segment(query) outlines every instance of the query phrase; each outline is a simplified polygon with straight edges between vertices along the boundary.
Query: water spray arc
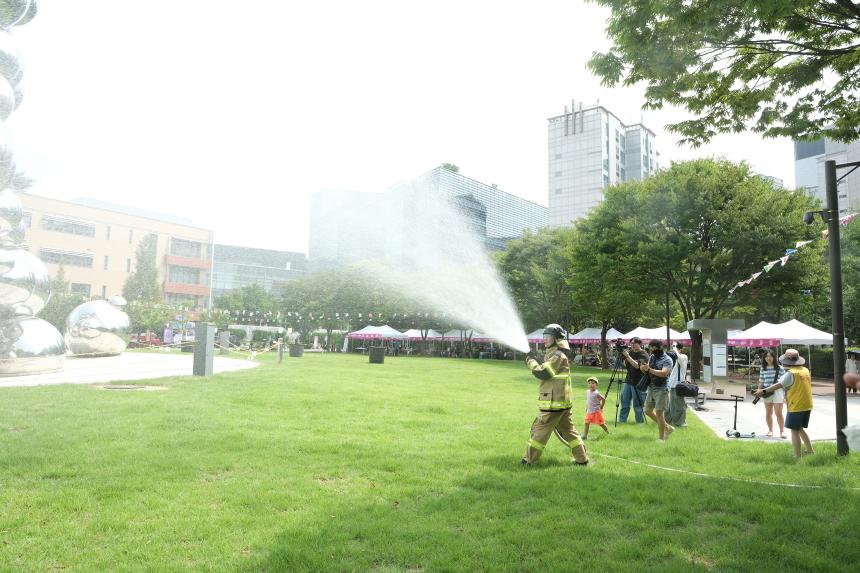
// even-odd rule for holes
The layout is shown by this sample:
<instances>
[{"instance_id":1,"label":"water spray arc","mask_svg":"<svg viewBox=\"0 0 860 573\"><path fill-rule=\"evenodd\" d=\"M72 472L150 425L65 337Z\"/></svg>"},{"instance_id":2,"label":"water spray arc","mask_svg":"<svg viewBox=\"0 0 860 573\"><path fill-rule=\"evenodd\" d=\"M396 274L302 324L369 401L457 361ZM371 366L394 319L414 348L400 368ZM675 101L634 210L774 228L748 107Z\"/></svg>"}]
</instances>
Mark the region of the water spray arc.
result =
<instances>
[{"instance_id":1,"label":"water spray arc","mask_svg":"<svg viewBox=\"0 0 860 573\"><path fill-rule=\"evenodd\" d=\"M379 281L397 289L418 303L445 314L461 325L477 331L521 352L527 352L529 347L521 320L504 282L486 252L480 230L485 227L479 219L487 213L473 197L459 196L452 199L440 197L421 185L402 186L392 198L387 219L394 227L386 247L386 258L366 264L366 271Z\"/></svg>"}]
</instances>

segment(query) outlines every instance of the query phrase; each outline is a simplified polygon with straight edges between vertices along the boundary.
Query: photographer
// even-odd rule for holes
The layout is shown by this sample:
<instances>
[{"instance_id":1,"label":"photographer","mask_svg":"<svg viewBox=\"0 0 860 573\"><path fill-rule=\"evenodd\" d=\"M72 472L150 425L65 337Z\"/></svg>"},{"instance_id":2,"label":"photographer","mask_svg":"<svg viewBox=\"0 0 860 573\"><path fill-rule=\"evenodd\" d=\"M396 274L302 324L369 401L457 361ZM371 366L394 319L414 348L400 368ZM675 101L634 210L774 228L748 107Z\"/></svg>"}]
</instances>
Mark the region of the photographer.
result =
<instances>
[{"instance_id":1,"label":"photographer","mask_svg":"<svg viewBox=\"0 0 860 573\"><path fill-rule=\"evenodd\" d=\"M632 337L630 349L621 346L620 339L615 346L620 350L626 367L627 373L622 390L621 399L621 407L619 415L619 423L626 423L628 418L632 400L635 414L636 423L644 423L643 407L646 396L646 392L637 390L636 386L642 377L639 364L648 362L648 354L642 349L640 337Z\"/></svg>"},{"instance_id":2,"label":"photographer","mask_svg":"<svg viewBox=\"0 0 860 573\"><path fill-rule=\"evenodd\" d=\"M669 392L667 386L667 380L674 366L672 359L663 349L662 344L659 340L653 339L648 344L651 354L649 364L641 366L640 371L648 377L648 386L645 404L645 414L657 423L659 432L658 441L663 442L674 431L674 427L668 424L665 419L664 414L668 407Z\"/></svg>"}]
</instances>

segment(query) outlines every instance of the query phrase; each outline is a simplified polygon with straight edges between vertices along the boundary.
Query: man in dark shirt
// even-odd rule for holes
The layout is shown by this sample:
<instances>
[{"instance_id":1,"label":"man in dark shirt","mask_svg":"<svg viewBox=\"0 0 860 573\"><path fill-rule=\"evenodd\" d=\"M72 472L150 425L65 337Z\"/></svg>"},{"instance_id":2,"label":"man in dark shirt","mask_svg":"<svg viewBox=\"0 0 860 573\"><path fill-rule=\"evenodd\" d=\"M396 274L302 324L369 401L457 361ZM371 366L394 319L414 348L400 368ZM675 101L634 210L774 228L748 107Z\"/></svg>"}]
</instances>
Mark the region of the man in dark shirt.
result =
<instances>
[{"instance_id":1,"label":"man in dark shirt","mask_svg":"<svg viewBox=\"0 0 860 573\"><path fill-rule=\"evenodd\" d=\"M644 423L643 407L647 393L638 391L636 387L642 376L639 364L648 362L648 354L642 348L640 337L633 337L631 341L631 348L622 352L627 372L621 395L621 409L619 415L619 423L627 423L632 400L635 415L636 423Z\"/></svg>"},{"instance_id":2,"label":"man in dark shirt","mask_svg":"<svg viewBox=\"0 0 860 573\"><path fill-rule=\"evenodd\" d=\"M648 364L640 366L641 372L649 377L650 381L645 402L645 414L657 423L659 435L659 441L663 442L675 429L665 421L664 413L668 408L668 396L667 379L673 368L674 364L672 358L664 351L660 341L655 339L649 342L649 348L651 355Z\"/></svg>"}]
</instances>

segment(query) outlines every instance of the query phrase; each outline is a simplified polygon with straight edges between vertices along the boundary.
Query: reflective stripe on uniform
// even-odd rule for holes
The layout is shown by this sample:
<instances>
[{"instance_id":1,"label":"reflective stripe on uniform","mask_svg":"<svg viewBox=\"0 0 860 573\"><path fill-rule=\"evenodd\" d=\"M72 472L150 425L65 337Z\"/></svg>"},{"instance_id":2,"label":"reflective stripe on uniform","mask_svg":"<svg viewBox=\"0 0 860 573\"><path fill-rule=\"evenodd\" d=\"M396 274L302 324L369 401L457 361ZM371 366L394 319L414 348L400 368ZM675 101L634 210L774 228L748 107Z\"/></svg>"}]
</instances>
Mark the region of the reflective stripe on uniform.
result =
<instances>
[{"instance_id":1,"label":"reflective stripe on uniform","mask_svg":"<svg viewBox=\"0 0 860 573\"><path fill-rule=\"evenodd\" d=\"M572 407L572 403L569 401L552 401L538 400L538 406L540 410L557 410L568 409Z\"/></svg>"},{"instance_id":2,"label":"reflective stripe on uniform","mask_svg":"<svg viewBox=\"0 0 860 573\"><path fill-rule=\"evenodd\" d=\"M545 370L549 371L552 376L555 377L556 375L555 371L552 367L550 363L551 362L545 362L541 365L544 370Z\"/></svg>"},{"instance_id":3,"label":"reflective stripe on uniform","mask_svg":"<svg viewBox=\"0 0 860 573\"><path fill-rule=\"evenodd\" d=\"M529 439L528 442L528 446L540 451L544 451L546 444L543 444L533 439Z\"/></svg>"}]
</instances>

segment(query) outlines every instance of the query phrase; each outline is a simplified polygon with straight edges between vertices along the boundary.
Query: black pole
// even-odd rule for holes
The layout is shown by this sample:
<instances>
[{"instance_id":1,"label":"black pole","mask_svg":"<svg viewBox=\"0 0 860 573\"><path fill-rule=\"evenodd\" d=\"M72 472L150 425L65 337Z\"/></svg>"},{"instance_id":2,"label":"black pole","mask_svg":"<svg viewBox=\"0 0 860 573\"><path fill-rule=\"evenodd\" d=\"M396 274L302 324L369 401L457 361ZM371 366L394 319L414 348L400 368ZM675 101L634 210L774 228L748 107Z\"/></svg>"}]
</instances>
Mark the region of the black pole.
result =
<instances>
[{"instance_id":1,"label":"black pole","mask_svg":"<svg viewBox=\"0 0 860 573\"><path fill-rule=\"evenodd\" d=\"M670 332L670 296L668 290L666 292L666 346L667 352L671 348Z\"/></svg>"},{"instance_id":2,"label":"black pole","mask_svg":"<svg viewBox=\"0 0 860 573\"><path fill-rule=\"evenodd\" d=\"M834 373L836 418L837 455L847 455L849 451L847 440L842 431L847 425L847 401L846 390L843 380L845 361L841 260L840 228L836 173L836 162L828 159L825 163L825 174L829 239L829 254L831 287Z\"/></svg>"}]
</instances>

